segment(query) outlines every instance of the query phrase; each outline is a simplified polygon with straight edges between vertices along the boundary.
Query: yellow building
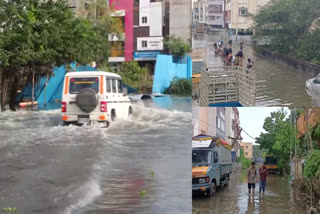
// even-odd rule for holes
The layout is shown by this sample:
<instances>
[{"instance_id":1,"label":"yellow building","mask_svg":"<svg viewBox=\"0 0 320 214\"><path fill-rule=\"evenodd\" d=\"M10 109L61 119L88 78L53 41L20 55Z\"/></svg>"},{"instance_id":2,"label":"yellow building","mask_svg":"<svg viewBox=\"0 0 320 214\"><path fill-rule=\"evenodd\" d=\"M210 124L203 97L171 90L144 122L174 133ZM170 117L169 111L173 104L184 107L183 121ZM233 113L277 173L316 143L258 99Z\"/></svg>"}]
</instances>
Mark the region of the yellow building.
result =
<instances>
[{"instance_id":1,"label":"yellow building","mask_svg":"<svg viewBox=\"0 0 320 214\"><path fill-rule=\"evenodd\" d=\"M262 6L266 5L270 0L226 0L226 23L229 29L234 29L235 33L243 34L247 34L249 30L253 23L251 19L248 16L248 14L256 14Z\"/></svg>"},{"instance_id":2,"label":"yellow building","mask_svg":"<svg viewBox=\"0 0 320 214\"><path fill-rule=\"evenodd\" d=\"M244 153L245 157L251 160L252 160L253 150L253 144L249 142L242 142L241 141L240 146L244 151Z\"/></svg>"}]
</instances>

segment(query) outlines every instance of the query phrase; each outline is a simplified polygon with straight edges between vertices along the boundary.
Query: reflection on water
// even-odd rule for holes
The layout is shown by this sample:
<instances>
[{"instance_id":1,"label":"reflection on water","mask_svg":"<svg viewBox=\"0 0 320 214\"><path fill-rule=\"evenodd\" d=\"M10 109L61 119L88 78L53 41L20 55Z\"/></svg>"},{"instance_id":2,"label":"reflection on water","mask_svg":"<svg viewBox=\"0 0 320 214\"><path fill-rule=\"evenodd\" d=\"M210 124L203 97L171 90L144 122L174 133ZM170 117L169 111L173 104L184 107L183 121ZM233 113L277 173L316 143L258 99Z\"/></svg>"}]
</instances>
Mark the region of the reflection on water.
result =
<instances>
[{"instance_id":1,"label":"reflection on water","mask_svg":"<svg viewBox=\"0 0 320 214\"><path fill-rule=\"evenodd\" d=\"M297 71L296 69L288 65L272 61L260 56L256 55L252 48L249 44L244 44L244 48L243 51L245 59L243 64L246 65L248 58L250 58L255 62L253 68L257 73L257 81L256 88L257 86L256 99L256 106L295 106L295 107L316 105L319 104L308 95L305 90L305 81L313 77L311 73ZM213 43L219 40L217 39L209 38L207 41L199 40L193 41L193 48L207 48L208 57L207 58L209 66L224 66L221 57L214 55ZM240 50L240 46L233 41L232 50L233 48L233 56Z\"/></svg>"},{"instance_id":2,"label":"reflection on water","mask_svg":"<svg viewBox=\"0 0 320 214\"><path fill-rule=\"evenodd\" d=\"M264 195L263 194L259 195L259 185L256 184L255 195L249 195L248 191L246 171L241 173L237 173L232 175L229 186L225 187L219 189L216 195L210 198L207 198L203 196L193 196L193 207L200 209L200 214L210 214L214 213L233 214L241 213L250 214L270 214L268 213L277 214L298 214L305 213L304 209L300 207L297 203L293 204L291 202L293 199L291 197L289 185L278 176L268 175L267 180L266 191Z\"/></svg>"}]
</instances>

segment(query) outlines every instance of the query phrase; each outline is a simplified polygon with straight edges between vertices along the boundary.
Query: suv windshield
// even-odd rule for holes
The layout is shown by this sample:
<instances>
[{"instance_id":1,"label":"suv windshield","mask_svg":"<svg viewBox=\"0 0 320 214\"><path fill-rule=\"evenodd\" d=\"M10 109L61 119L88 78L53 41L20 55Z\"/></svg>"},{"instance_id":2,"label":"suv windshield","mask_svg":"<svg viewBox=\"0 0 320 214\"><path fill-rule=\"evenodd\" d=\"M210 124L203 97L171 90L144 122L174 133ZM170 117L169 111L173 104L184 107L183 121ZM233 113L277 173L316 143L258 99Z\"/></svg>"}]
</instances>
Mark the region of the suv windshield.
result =
<instances>
[{"instance_id":1,"label":"suv windshield","mask_svg":"<svg viewBox=\"0 0 320 214\"><path fill-rule=\"evenodd\" d=\"M98 94L99 88L99 78L97 77L92 77L90 78L71 78L70 81L69 93L71 94L75 94L79 93L80 90L86 88L91 88L95 90Z\"/></svg>"},{"instance_id":2,"label":"suv windshield","mask_svg":"<svg viewBox=\"0 0 320 214\"><path fill-rule=\"evenodd\" d=\"M212 163L212 151L206 150L193 150L192 153L192 163L195 164L204 164L208 165L208 164Z\"/></svg>"}]
</instances>

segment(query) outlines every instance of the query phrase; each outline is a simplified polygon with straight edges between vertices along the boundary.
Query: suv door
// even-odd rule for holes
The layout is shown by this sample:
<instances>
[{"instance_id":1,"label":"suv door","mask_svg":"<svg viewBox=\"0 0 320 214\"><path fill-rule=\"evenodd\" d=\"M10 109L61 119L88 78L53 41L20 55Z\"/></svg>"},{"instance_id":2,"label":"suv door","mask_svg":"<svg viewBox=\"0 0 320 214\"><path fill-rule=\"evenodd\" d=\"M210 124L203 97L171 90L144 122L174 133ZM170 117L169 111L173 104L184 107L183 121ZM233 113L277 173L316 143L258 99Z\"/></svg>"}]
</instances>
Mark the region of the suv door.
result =
<instances>
[{"instance_id":1,"label":"suv door","mask_svg":"<svg viewBox=\"0 0 320 214\"><path fill-rule=\"evenodd\" d=\"M117 88L119 103L119 111L121 111L122 118L126 118L128 114L129 108L129 103L127 101L126 97L125 97L123 92L124 92L122 81L121 79L117 79Z\"/></svg>"},{"instance_id":2,"label":"suv door","mask_svg":"<svg viewBox=\"0 0 320 214\"><path fill-rule=\"evenodd\" d=\"M116 85L115 78L107 76L106 75L105 81L106 79L106 92L107 106L107 110L111 118L111 110L114 109L115 109L117 115L117 108Z\"/></svg>"}]
</instances>

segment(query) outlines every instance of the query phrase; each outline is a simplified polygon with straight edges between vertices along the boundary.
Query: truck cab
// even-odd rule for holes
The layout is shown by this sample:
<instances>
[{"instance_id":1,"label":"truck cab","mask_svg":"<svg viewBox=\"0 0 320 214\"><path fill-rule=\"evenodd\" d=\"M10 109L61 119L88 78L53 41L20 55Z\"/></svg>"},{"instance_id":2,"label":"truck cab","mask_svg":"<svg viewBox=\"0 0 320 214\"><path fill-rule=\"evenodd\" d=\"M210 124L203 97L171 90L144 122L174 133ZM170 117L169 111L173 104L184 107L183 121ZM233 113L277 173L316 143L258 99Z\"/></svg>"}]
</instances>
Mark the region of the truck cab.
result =
<instances>
[{"instance_id":1,"label":"truck cab","mask_svg":"<svg viewBox=\"0 0 320 214\"><path fill-rule=\"evenodd\" d=\"M277 166L277 159L271 156L272 155L267 155L265 159L266 159L265 161L265 165L267 169L269 174L280 174L280 172Z\"/></svg>"},{"instance_id":2,"label":"truck cab","mask_svg":"<svg viewBox=\"0 0 320 214\"><path fill-rule=\"evenodd\" d=\"M192 145L192 191L194 194L198 193L202 193L210 197L214 195L217 187L222 186L228 184L230 175L232 171L231 148L229 144L220 138L209 136L205 136L201 135L203 136L193 138Z\"/></svg>"}]
</instances>

